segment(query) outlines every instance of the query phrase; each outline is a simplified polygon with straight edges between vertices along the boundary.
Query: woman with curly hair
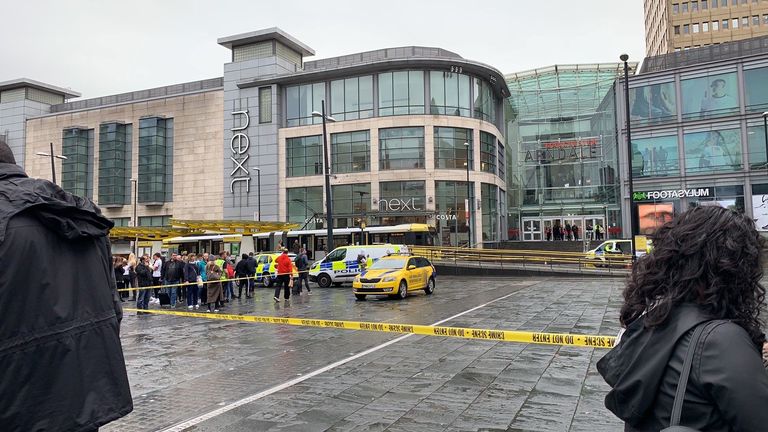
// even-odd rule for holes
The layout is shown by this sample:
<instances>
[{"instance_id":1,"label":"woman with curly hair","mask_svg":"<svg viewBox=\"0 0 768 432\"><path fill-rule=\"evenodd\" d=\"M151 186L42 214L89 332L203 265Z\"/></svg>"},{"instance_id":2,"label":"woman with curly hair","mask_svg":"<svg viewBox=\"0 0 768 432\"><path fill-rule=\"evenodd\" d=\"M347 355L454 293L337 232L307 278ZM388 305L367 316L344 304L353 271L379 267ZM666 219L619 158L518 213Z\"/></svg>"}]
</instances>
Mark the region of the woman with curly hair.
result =
<instances>
[{"instance_id":1,"label":"woman with curly hair","mask_svg":"<svg viewBox=\"0 0 768 432\"><path fill-rule=\"evenodd\" d=\"M693 349L693 360L682 405L681 425L704 431L768 431L768 376L761 360L761 351L765 342L759 317L765 298L765 288L761 285L763 240L755 228L753 221L743 214L719 207L697 207L686 212L659 228L654 238L654 251L637 262L624 292L624 302L620 314L621 325L626 329L617 345L597 363L598 370L612 388L605 400L606 407L625 422L625 431L658 431L669 426L675 394L694 330L701 325L701 337Z\"/></svg>"}]
</instances>

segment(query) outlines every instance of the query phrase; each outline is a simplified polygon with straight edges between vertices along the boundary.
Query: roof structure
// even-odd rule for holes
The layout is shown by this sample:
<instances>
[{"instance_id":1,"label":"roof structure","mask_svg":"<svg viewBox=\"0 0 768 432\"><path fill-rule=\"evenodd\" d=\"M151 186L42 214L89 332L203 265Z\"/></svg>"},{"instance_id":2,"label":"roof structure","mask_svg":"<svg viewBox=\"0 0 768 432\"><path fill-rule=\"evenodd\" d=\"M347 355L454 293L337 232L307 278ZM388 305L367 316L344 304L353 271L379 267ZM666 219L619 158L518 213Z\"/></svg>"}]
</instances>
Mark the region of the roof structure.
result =
<instances>
[{"instance_id":1,"label":"roof structure","mask_svg":"<svg viewBox=\"0 0 768 432\"><path fill-rule=\"evenodd\" d=\"M190 229L184 228L158 227L124 227L115 227L111 229L109 235L111 239L144 240L150 240L159 241L164 239L187 235L198 234L202 233Z\"/></svg>"},{"instance_id":2,"label":"roof structure","mask_svg":"<svg viewBox=\"0 0 768 432\"><path fill-rule=\"evenodd\" d=\"M64 96L65 99L80 97L81 94L72 90L48 84L38 81L26 78L20 78L7 81L0 82L0 91L9 90L19 88L30 87Z\"/></svg>"},{"instance_id":3,"label":"roof structure","mask_svg":"<svg viewBox=\"0 0 768 432\"><path fill-rule=\"evenodd\" d=\"M233 220L185 220L171 219L170 222L173 226L186 228L198 232L212 232L226 234L253 234L265 232L280 231L286 231L297 227L300 225L293 223L269 221L270 222Z\"/></svg>"},{"instance_id":4,"label":"roof structure","mask_svg":"<svg viewBox=\"0 0 768 432\"><path fill-rule=\"evenodd\" d=\"M305 56L311 56L315 55L315 51L311 48L294 37L280 29L276 27L265 29L224 37L218 39L217 43L229 49L237 46L270 40L276 40Z\"/></svg>"}]
</instances>

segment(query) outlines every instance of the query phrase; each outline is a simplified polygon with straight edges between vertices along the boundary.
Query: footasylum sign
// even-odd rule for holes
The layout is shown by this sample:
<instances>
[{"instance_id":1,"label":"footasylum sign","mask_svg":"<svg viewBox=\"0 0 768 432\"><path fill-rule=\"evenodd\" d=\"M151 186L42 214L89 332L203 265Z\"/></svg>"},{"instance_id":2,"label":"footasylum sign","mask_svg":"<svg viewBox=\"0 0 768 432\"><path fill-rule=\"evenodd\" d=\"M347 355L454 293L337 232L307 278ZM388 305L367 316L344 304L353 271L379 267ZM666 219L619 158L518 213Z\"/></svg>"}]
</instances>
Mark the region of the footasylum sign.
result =
<instances>
[{"instance_id":1,"label":"footasylum sign","mask_svg":"<svg viewBox=\"0 0 768 432\"><path fill-rule=\"evenodd\" d=\"M711 197L711 188L707 187L705 188L677 189L665 190L658 190L642 192L633 192L633 201L659 200L672 199L677 199L687 197Z\"/></svg>"}]
</instances>

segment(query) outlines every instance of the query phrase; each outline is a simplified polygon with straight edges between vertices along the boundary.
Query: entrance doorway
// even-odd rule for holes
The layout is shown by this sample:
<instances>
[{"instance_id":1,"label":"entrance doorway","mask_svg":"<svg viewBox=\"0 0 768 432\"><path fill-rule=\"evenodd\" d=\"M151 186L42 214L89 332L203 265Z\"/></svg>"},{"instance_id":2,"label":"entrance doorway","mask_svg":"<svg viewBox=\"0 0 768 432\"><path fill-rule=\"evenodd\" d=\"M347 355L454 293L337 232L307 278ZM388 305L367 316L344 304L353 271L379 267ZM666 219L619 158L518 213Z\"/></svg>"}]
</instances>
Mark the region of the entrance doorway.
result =
<instances>
[{"instance_id":1,"label":"entrance doorway","mask_svg":"<svg viewBox=\"0 0 768 432\"><path fill-rule=\"evenodd\" d=\"M595 239L594 227L598 223L603 229L603 238L605 238L605 220L604 216L596 216L592 215L580 216L570 215L566 216L538 217L522 217L523 235L523 241L552 241L556 240L571 241L581 241L587 239ZM588 228L592 228L591 232Z\"/></svg>"}]
</instances>

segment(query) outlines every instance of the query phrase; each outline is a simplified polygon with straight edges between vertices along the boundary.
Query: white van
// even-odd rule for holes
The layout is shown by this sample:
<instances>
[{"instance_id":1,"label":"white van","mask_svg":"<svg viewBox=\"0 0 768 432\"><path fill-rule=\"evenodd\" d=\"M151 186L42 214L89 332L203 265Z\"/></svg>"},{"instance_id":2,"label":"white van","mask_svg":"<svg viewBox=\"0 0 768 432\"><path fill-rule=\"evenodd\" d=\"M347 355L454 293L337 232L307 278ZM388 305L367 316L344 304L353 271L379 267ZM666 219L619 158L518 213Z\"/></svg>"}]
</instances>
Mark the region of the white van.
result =
<instances>
[{"instance_id":1,"label":"white van","mask_svg":"<svg viewBox=\"0 0 768 432\"><path fill-rule=\"evenodd\" d=\"M321 260L315 262L310 269L309 274L309 280L317 283L321 288L326 288L333 284L338 286L345 282L352 282L355 277L361 272L361 267L357 260L361 253L366 257L366 267L370 265L383 256L397 254L409 254L407 245L393 244L380 244L378 245L346 246L338 247Z\"/></svg>"}]
</instances>

